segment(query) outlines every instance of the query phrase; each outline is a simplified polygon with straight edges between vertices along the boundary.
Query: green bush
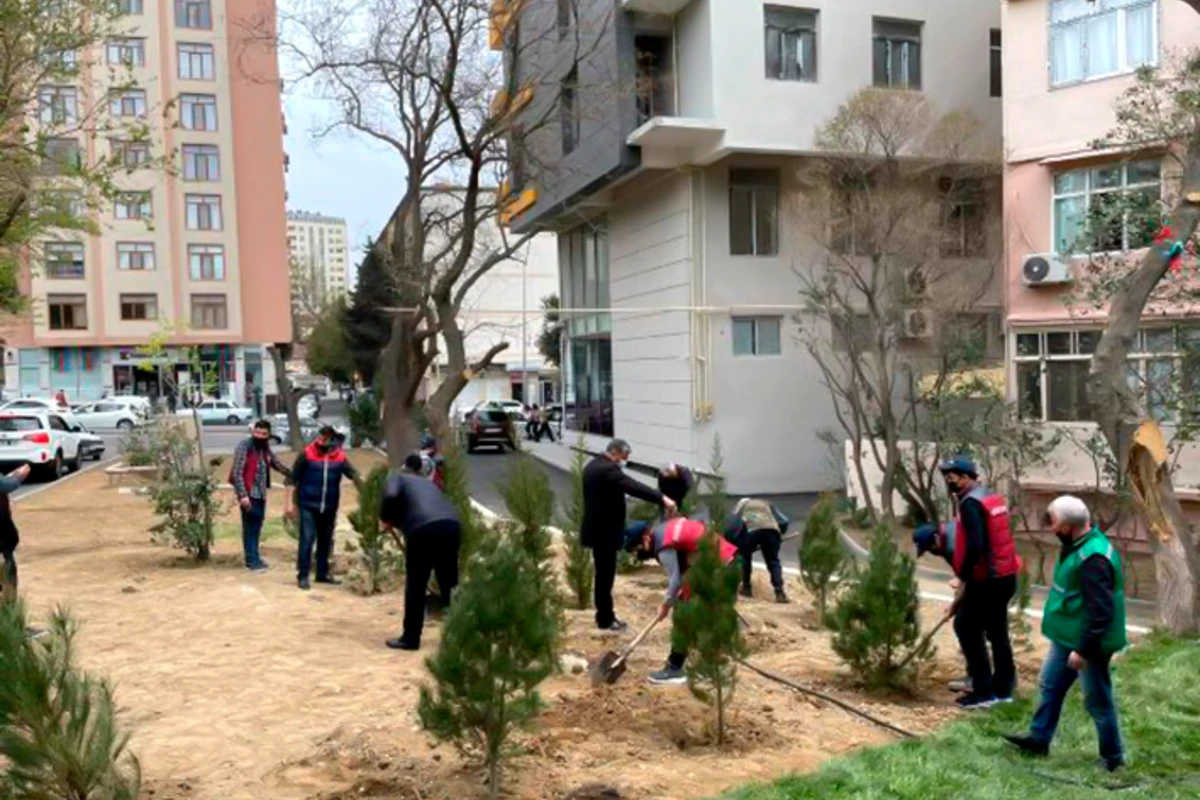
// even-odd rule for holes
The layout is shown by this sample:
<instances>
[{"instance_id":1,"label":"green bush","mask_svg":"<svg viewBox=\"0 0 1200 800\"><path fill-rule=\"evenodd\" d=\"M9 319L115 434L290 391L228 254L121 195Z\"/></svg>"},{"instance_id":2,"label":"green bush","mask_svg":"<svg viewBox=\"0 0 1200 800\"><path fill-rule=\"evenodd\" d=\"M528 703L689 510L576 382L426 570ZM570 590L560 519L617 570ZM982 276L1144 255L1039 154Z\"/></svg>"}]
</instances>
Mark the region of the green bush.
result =
<instances>
[{"instance_id":1,"label":"green bush","mask_svg":"<svg viewBox=\"0 0 1200 800\"><path fill-rule=\"evenodd\" d=\"M460 523L460 546L459 553L460 573L466 575L466 567L471 557L489 536L490 530L476 509L471 499L467 463L461 449L453 443L442 450L445 494L454 507Z\"/></svg>"},{"instance_id":2,"label":"green bush","mask_svg":"<svg viewBox=\"0 0 1200 800\"><path fill-rule=\"evenodd\" d=\"M175 545L202 562L209 559L215 534L213 521L219 510L216 479L198 460L198 448L186 425L165 423L147 426L147 452L152 454L159 469L147 490L155 513L161 520L150 529L153 540Z\"/></svg>"},{"instance_id":3,"label":"green bush","mask_svg":"<svg viewBox=\"0 0 1200 800\"><path fill-rule=\"evenodd\" d=\"M380 406L373 392L365 392L359 396L349 408L347 414L350 427L351 447L361 447L370 443L380 443L384 441Z\"/></svg>"},{"instance_id":4,"label":"green bush","mask_svg":"<svg viewBox=\"0 0 1200 800\"><path fill-rule=\"evenodd\" d=\"M841 544L837 520L837 499L829 494L822 496L807 518L800 547L800 570L802 583L814 596L821 625L826 624L829 593L835 588L839 573L846 567L846 557Z\"/></svg>"},{"instance_id":5,"label":"green bush","mask_svg":"<svg viewBox=\"0 0 1200 800\"><path fill-rule=\"evenodd\" d=\"M572 488L570 504L564 506L564 516L561 525L565 542L567 561L565 569L566 581L577 609L584 610L590 607L594 584L594 563L588 550L582 546L581 532L584 514L583 472L586 465L586 457L581 443L573 455L571 472Z\"/></svg>"},{"instance_id":6,"label":"green bush","mask_svg":"<svg viewBox=\"0 0 1200 800\"><path fill-rule=\"evenodd\" d=\"M387 467L379 466L372 470L364 481L359 493L359 507L348 515L349 521L356 534L355 552L360 556L360 569L352 572L353 583L365 594L370 595L379 593L403 571L403 555L392 536L384 530L380 523L380 514L388 477Z\"/></svg>"}]
</instances>

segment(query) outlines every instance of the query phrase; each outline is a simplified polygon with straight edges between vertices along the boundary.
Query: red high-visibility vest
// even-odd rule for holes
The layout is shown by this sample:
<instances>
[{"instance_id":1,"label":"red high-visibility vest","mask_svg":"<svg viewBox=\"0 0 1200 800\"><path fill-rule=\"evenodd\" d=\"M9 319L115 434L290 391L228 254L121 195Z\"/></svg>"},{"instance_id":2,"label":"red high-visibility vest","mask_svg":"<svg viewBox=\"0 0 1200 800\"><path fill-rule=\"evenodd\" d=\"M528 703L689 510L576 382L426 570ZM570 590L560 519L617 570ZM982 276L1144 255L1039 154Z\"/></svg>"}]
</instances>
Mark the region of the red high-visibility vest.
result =
<instances>
[{"instance_id":1,"label":"red high-visibility vest","mask_svg":"<svg viewBox=\"0 0 1200 800\"><path fill-rule=\"evenodd\" d=\"M683 517L678 517L668 522L664 534L664 549L671 549L689 554L695 554L699 549L701 542L707 534L707 527L705 523L688 519ZM717 536L720 555L723 564L730 564L738 553L737 548L722 537Z\"/></svg>"},{"instance_id":2,"label":"red high-visibility vest","mask_svg":"<svg viewBox=\"0 0 1200 800\"><path fill-rule=\"evenodd\" d=\"M1018 575L1021 566L1011 529L1011 516L1005 499L1001 495L987 493L982 487L975 487L963 499L971 498L980 502L983 507L986 519L987 552L985 557L977 561L969 578L976 581ZM953 555L953 566L956 574L961 575L967 549L965 528L962 522L961 504L956 514L955 545Z\"/></svg>"}]
</instances>

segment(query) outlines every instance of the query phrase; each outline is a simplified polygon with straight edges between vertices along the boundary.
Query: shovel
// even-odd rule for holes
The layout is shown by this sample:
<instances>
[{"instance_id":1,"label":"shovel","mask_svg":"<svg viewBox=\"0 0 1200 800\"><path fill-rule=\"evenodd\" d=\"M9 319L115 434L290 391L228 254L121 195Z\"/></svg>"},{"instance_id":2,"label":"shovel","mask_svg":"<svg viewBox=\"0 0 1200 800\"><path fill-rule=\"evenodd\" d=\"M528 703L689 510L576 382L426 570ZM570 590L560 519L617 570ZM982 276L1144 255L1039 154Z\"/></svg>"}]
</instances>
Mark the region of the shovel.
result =
<instances>
[{"instance_id":1,"label":"shovel","mask_svg":"<svg viewBox=\"0 0 1200 800\"><path fill-rule=\"evenodd\" d=\"M603 654L591 670L591 674L593 686L599 686L603 684L614 684L626 671L628 658L633 652L659 623L661 619L656 618L640 632L632 642L619 653L611 650Z\"/></svg>"},{"instance_id":2,"label":"shovel","mask_svg":"<svg viewBox=\"0 0 1200 800\"><path fill-rule=\"evenodd\" d=\"M897 671L901 670L908 666L919 654L923 653L936 633L952 618L944 615L932 629L925 634L914 649L907 655L897 667Z\"/></svg>"}]
</instances>

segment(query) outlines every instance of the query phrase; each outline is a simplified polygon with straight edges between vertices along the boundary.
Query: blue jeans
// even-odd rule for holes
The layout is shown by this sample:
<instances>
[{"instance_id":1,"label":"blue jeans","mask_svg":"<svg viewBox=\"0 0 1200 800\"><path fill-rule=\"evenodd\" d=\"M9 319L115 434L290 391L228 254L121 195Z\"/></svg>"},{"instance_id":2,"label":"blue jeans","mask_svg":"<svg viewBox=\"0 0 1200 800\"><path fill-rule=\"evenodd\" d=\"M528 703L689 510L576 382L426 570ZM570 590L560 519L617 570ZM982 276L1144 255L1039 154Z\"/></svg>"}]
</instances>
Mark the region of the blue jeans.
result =
<instances>
[{"instance_id":1,"label":"blue jeans","mask_svg":"<svg viewBox=\"0 0 1200 800\"><path fill-rule=\"evenodd\" d=\"M250 508L241 510L241 515L243 530L242 534L245 566L249 568L253 568L263 565L259 550L261 533L265 519L266 507L266 500L252 498Z\"/></svg>"},{"instance_id":2,"label":"blue jeans","mask_svg":"<svg viewBox=\"0 0 1200 800\"><path fill-rule=\"evenodd\" d=\"M302 507L299 510L300 536L297 567L299 580L308 580L312 567L312 559L314 543L316 547L316 581L326 581L330 576L329 564L337 513L336 508L323 512Z\"/></svg>"},{"instance_id":3,"label":"blue jeans","mask_svg":"<svg viewBox=\"0 0 1200 800\"><path fill-rule=\"evenodd\" d=\"M1123 759L1124 752L1110 671L1111 654L1087 662L1082 674L1082 686L1085 707L1094 722L1098 733L1100 754L1106 761ZM1070 649L1051 642L1051 649L1044 663L1039 677L1040 697L1031 728L1031 738L1048 746L1054 736L1067 692L1080 674L1067 665Z\"/></svg>"}]
</instances>

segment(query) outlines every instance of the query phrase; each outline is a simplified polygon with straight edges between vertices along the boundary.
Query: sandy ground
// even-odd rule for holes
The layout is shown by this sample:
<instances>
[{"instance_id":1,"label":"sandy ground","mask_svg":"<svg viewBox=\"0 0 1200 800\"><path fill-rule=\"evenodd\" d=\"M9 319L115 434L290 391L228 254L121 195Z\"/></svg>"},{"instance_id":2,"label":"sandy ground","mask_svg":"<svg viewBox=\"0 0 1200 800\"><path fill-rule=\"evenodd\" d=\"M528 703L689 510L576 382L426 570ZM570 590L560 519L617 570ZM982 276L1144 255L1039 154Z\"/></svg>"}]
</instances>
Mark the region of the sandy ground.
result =
<instances>
[{"instance_id":1,"label":"sandy ground","mask_svg":"<svg viewBox=\"0 0 1200 800\"><path fill-rule=\"evenodd\" d=\"M293 543L285 537L271 539L263 550L273 569L257 576L241 569L236 539L219 540L212 563L196 566L178 551L148 542L152 519L146 499L110 488L97 471L20 502L14 509L24 535L20 553L24 593L39 616L58 603L69 607L82 622L81 661L86 668L114 679L121 713L144 771L144 796L161 800L291 800L338 800L355 797L453 800L485 794L482 772L447 745L438 745L420 730L415 711L418 687L427 678L421 655L389 651L383 645L401 626L399 594L363 598L342 587L295 588ZM710 711L684 689L648 687L643 677L665 657L669 633L663 628L631 660L629 673L615 686L594 691L585 675L558 675L543 685L547 709L535 728L517 739L519 751L506 776L508 795L517 798L559 798L588 785L614 786L625 798L709 798L730 786L812 769L825 760L860 747L892 741L893 735L745 673L732 705L731 744L716 748ZM810 603L800 588L792 585L792 605L743 600L740 607L751 624L752 660L765 668L830 691L912 731L927 731L956 716L943 682L962 670L948 626L938 637L939 653L924 696L887 702L860 694L829 648L827 635L812 629ZM655 568L618 579L618 608L635 624L644 622L657 606L663 581ZM566 652L594 657L616 643L594 633L589 612L571 612ZM1037 655L1021 656L1023 685L1033 687ZM433 623L426 630L426 650L436 646L441 630ZM760 574L756 594L766 599L770 590ZM282 495L273 493L273 515L282 509ZM929 622L941 609L925 609Z\"/></svg>"}]
</instances>

